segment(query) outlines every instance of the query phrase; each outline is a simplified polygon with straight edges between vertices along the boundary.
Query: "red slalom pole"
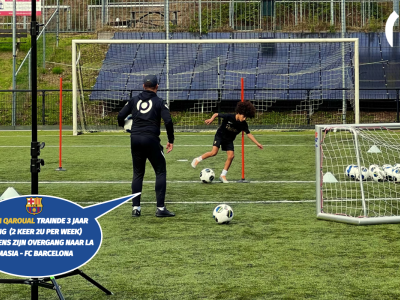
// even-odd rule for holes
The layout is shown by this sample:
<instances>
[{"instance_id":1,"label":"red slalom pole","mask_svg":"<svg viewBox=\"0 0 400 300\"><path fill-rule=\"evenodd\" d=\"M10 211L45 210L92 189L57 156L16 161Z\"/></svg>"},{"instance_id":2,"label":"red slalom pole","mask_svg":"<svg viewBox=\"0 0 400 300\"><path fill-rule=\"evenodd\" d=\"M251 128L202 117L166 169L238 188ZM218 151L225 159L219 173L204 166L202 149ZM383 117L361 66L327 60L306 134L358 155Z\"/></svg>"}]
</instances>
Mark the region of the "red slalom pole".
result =
<instances>
[{"instance_id":1,"label":"red slalom pole","mask_svg":"<svg viewBox=\"0 0 400 300\"><path fill-rule=\"evenodd\" d=\"M62 168L62 77L60 77L60 92L59 111L59 167L55 170L58 171L66 171L66 170Z\"/></svg>"},{"instance_id":2,"label":"red slalom pole","mask_svg":"<svg viewBox=\"0 0 400 300\"><path fill-rule=\"evenodd\" d=\"M238 182L243 183L247 183L249 182L245 180L244 163L244 133L242 130L242 178ZM244 78L241 78L241 102L244 102Z\"/></svg>"}]
</instances>

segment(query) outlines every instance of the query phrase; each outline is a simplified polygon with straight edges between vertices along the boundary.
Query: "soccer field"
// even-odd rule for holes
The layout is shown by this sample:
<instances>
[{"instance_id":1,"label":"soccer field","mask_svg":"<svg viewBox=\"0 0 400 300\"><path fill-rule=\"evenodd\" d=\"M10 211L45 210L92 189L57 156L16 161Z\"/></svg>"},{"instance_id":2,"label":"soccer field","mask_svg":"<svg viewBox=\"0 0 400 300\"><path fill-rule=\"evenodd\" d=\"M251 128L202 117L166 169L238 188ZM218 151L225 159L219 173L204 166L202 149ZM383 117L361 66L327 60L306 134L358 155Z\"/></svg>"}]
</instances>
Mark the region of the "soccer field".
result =
<instances>
[{"instance_id":1,"label":"soccer field","mask_svg":"<svg viewBox=\"0 0 400 300\"><path fill-rule=\"evenodd\" d=\"M132 219L130 203L126 203L98 219L103 231L103 243L97 255L80 269L115 294L109 297L79 276L57 280L66 299L399 299L398 279L400 259L398 255L400 248L399 225L391 224L361 227L339 223L317 220L315 204L315 151L313 131L293 132L253 131L254 136L265 147L262 151L245 136L245 177L251 183L241 184L234 182L241 178L241 156L240 135L235 142L235 158L227 176L230 184L215 183L203 185L198 178L202 168L212 168L218 178L226 159L225 152L220 151L217 156L203 161L194 170L190 165L192 159L211 149L214 133L177 133L173 151L167 155L167 208L177 214L174 218L155 218L154 173L149 163L146 172L142 200L142 217ZM69 132L64 132L62 165L67 172L54 171L59 165L58 131L39 131L38 140L47 144L39 156L46 161L39 174L39 193L64 198L85 206L129 195L132 172L129 135L125 133L96 133L74 136ZM21 194L30 194L30 132L0 131L0 194L10 185ZM0 284L0 299L31 299L29 286ZM219 203L227 203L233 208L235 215L230 225L217 225L212 217L212 209ZM55 291L39 288L39 299L58 299ZM167 141L164 132L161 136L164 147ZM0 278L16 278L2 273Z\"/></svg>"}]
</instances>

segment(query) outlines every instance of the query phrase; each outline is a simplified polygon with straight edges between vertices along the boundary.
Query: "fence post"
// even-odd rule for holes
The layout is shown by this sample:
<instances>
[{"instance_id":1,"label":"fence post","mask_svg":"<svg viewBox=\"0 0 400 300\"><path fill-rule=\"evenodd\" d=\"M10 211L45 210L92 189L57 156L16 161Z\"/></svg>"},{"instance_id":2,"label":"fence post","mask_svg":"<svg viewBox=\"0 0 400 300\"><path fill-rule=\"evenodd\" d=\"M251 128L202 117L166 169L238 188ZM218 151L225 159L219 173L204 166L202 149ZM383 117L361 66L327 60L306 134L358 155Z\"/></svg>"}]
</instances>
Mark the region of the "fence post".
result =
<instances>
[{"instance_id":1,"label":"fence post","mask_svg":"<svg viewBox=\"0 0 400 300\"><path fill-rule=\"evenodd\" d=\"M108 22L108 4L109 6L108 0L102 0L102 24L103 26L107 24Z\"/></svg>"},{"instance_id":2,"label":"fence post","mask_svg":"<svg viewBox=\"0 0 400 300\"><path fill-rule=\"evenodd\" d=\"M311 123L311 107L310 94L311 90L307 90L306 104L307 118L307 125L310 125ZM309 107L307 110L307 106L309 106Z\"/></svg>"},{"instance_id":3,"label":"fence post","mask_svg":"<svg viewBox=\"0 0 400 300\"><path fill-rule=\"evenodd\" d=\"M43 89L42 94L42 125L45 125L45 92Z\"/></svg>"},{"instance_id":4,"label":"fence post","mask_svg":"<svg viewBox=\"0 0 400 300\"><path fill-rule=\"evenodd\" d=\"M397 109L397 113L396 122L399 123L399 91L400 90L396 89L396 97Z\"/></svg>"},{"instance_id":5,"label":"fence post","mask_svg":"<svg viewBox=\"0 0 400 300\"><path fill-rule=\"evenodd\" d=\"M218 89L218 105L217 103L218 114L222 113L221 112L221 99L222 101L221 89ZM221 124L221 118L218 118L218 126L222 125Z\"/></svg>"}]
</instances>

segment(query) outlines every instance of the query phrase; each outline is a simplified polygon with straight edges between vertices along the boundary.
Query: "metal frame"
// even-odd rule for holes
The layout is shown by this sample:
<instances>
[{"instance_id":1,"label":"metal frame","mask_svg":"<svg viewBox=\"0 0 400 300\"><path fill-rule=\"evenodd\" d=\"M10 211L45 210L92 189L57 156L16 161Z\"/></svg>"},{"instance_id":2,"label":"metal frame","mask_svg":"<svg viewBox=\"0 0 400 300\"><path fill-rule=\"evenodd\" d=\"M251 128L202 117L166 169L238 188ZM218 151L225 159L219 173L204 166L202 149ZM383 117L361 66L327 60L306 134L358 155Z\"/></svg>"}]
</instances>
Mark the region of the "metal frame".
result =
<instances>
[{"instance_id":1,"label":"metal frame","mask_svg":"<svg viewBox=\"0 0 400 300\"><path fill-rule=\"evenodd\" d=\"M362 206L365 218L347 216L325 213L322 211L323 207L322 206L323 196L321 188L323 184L322 161L321 151L322 147L321 138L325 129L327 128L346 129L356 134L355 139L355 148L357 149L356 156L358 165L361 165L360 160L358 142L358 138L354 128L360 127L367 128L373 128L382 127L394 129L400 129L400 124L392 123L377 123L373 124L363 124L359 125L355 124L341 125L342 124L332 125L316 125L315 128L316 170L316 213L318 219L333 221L357 225L372 225L377 224L400 223L400 216L371 217L367 217L367 211L363 185L365 183L361 180L359 181L360 185Z\"/></svg>"},{"instance_id":2,"label":"metal frame","mask_svg":"<svg viewBox=\"0 0 400 300\"><path fill-rule=\"evenodd\" d=\"M354 109L355 113L355 123L359 124L359 43L358 38L332 38L328 39L226 39L192 40L133 40L72 40L72 78L73 100L73 135L78 135L77 104L77 90L78 86L77 77L77 45L82 44L131 44L135 43L146 44L205 44L212 44L223 43L234 44L265 43L329 43L352 42L354 43L354 80L355 96L354 94L355 105Z\"/></svg>"}]
</instances>

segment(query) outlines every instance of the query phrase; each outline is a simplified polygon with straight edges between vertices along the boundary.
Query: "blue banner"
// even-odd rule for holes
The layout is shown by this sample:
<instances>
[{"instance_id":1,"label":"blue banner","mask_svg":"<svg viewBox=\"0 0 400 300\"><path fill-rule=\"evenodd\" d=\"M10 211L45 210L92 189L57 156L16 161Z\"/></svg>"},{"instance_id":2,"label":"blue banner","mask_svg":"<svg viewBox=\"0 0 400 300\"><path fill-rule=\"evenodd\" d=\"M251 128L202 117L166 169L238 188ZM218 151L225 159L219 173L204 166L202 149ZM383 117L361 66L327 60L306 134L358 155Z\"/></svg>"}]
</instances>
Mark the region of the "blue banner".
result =
<instances>
[{"instance_id":1,"label":"blue banner","mask_svg":"<svg viewBox=\"0 0 400 300\"><path fill-rule=\"evenodd\" d=\"M135 194L86 207L83 207L69 200L45 195L26 195L0 201L0 271L11 275L34 278L55 276L77 269L91 260L100 248L103 236L102 231L97 219L108 212L139 195Z\"/></svg>"}]
</instances>

